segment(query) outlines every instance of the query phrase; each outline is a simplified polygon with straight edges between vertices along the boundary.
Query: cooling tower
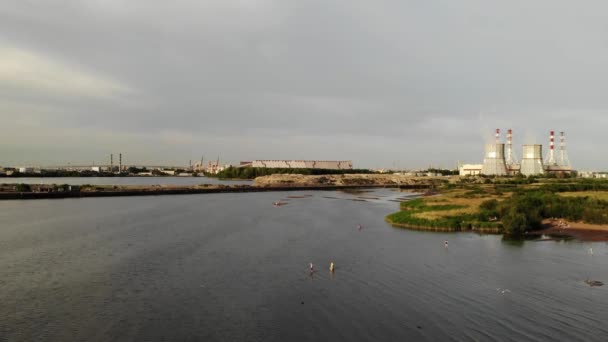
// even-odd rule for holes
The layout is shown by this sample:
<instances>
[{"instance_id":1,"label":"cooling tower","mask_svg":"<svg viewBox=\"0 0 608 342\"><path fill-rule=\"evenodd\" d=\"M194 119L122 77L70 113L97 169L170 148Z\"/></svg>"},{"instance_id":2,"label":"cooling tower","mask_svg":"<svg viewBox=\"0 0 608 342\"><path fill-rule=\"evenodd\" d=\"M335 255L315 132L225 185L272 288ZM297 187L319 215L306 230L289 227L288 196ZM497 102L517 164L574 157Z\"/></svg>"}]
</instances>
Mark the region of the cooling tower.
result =
<instances>
[{"instance_id":1,"label":"cooling tower","mask_svg":"<svg viewBox=\"0 0 608 342\"><path fill-rule=\"evenodd\" d=\"M485 175L507 175L507 169L505 159L505 144L499 143L494 144L485 144L485 155L481 173Z\"/></svg>"},{"instance_id":2,"label":"cooling tower","mask_svg":"<svg viewBox=\"0 0 608 342\"><path fill-rule=\"evenodd\" d=\"M542 145L535 144L533 145L523 145L523 154L521 162L521 173L526 176L533 175L544 174L544 169L542 155Z\"/></svg>"}]
</instances>

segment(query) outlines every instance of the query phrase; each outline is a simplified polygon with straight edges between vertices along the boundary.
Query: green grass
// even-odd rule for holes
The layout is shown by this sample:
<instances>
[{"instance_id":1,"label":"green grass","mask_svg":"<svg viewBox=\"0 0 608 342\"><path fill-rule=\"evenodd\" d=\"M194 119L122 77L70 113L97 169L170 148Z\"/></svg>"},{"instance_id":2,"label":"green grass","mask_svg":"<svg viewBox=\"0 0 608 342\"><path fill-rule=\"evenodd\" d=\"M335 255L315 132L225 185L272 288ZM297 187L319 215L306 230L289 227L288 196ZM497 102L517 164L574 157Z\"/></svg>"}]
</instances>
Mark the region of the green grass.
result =
<instances>
[{"instance_id":1,"label":"green grass","mask_svg":"<svg viewBox=\"0 0 608 342\"><path fill-rule=\"evenodd\" d=\"M608 224L608 180L568 179L515 179L500 179L481 182L463 182L452 184L448 187L439 187L441 195L417 199L413 201L401 203L401 211L387 216L386 221L398 227L447 231L458 231L471 229L497 233L514 234L541 228L542 218L559 217L574 221L580 221L591 224Z\"/></svg>"},{"instance_id":2,"label":"green grass","mask_svg":"<svg viewBox=\"0 0 608 342\"><path fill-rule=\"evenodd\" d=\"M421 199L417 199L410 201L401 203L401 210L415 210L421 212L450 210L463 208L467 207L465 205L451 204L440 204L430 205L426 202Z\"/></svg>"},{"instance_id":3,"label":"green grass","mask_svg":"<svg viewBox=\"0 0 608 342\"><path fill-rule=\"evenodd\" d=\"M463 213L443 216L439 215L432 218L426 217L422 215L428 213L448 212L468 208L468 206L459 204L447 204L431 205L424 199L417 199L415 200L401 203L401 211L387 216L386 220L390 223L397 226L416 228L424 228L434 230L459 231L474 228L490 228L499 229L501 224L494 222L478 222L475 215L468 213Z\"/></svg>"},{"instance_id":4,"label":"green grass","mask_svg":"<svg viewBox=\"0 0 608 342\"><path fill-rule=\"evenodd\" d=\"M560 196L569 197L588 197L600 200L608 201L608 191L581 191L579 192L567 192L559 193Z\"/></svg>"}]
</instances>

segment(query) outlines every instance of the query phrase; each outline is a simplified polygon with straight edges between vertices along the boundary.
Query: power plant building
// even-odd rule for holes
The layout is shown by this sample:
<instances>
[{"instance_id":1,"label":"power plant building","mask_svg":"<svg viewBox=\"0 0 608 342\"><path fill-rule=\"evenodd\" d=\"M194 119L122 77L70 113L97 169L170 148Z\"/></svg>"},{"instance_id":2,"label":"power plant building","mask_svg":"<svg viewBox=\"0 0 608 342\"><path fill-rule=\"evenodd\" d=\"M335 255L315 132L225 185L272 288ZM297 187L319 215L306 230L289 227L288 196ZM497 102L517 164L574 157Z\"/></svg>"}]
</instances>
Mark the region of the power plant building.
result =
<instances>
[{"instance_id":1,"label":"power plant building","mask_svg":"<svg viewBox=\"0 0 608 342\"><path fill-rule=\"evenodd\" d=\"M477 176L481 174L481 172L483 165L481 164L464 164L459 166L459 175L462 176Z\"/></svg>"},{"instance_id":2,"label":"power plant building","mask_svg":"<svg viewBox=\"0 0 608 342\"><path fill-rule=\"evenodd\" d=\"M482 165L466 164L458 168L462 176L479 174L500 176L509 175L522 174L526 176L548 173L571 173L573 170L567 154L565 140L565 133L560 131L560 145L559 156L555 152L555 131L550 131L550 149L546 160L543 162L542 145L538 144L523 145L523 155L520 163L515 155L512 145L512 129L508 130L506 145L500 142L500 130L496 129L496 143L485 145L485 150L484 161Z\"/></svg>"},{"instance_id":3,"label":"power plant building","mask_svg":"<svg viewBox=\"0 0 608 342\"><path fill-rule=\"evenodd\" d=\"M342 170L349 170L353 169L352 161L326 161L304 160L255 160L251 162L251 167L262 168L281 168L285 169L292 168L302 168L319 169Z\"/></svg>"}]
</instances>

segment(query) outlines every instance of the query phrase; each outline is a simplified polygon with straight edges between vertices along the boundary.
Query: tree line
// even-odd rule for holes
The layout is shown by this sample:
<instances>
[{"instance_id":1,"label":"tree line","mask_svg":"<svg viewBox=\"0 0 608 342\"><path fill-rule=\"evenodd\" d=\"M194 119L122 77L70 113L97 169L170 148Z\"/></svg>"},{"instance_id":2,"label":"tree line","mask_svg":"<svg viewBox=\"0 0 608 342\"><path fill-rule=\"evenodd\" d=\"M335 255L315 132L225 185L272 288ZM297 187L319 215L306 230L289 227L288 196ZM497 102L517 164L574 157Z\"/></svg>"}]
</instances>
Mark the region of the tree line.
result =
<instances>
[{"instance_id":1,"label":"tree line","mask_svg":"<svg viewBox=\"0 0 608 342\"><path fill-rule=\"evenodd\" d=\"M564 197L550 191L541 190L525 191L514 193L512 197L500 202L494 199L488 200L481 204L478 218L486 221L490 218L496 218L502 222L503 230L505 235L518 237L524 235L527 230L537 230L542 228L542 220L552 218L561 218L571 221L581 221L592 224L608 224L608 201L587 197Z\"/></svg>"}]
</instances>

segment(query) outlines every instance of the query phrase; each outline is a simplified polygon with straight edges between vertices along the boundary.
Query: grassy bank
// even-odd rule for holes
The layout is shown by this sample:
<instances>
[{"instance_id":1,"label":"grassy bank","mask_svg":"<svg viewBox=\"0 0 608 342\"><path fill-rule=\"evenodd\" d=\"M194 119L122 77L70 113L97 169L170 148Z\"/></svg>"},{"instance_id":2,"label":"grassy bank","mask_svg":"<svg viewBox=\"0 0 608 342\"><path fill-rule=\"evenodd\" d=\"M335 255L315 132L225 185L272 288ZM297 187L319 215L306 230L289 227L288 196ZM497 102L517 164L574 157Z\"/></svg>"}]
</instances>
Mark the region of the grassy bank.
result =
<instances>
[{"instance_id":1,"label":"grassy bank","mask_svg":"<svg viewBox=\"0 0 608 342\"><path fill-rule=\"evenodd\" d=\"M440 195L402 203L399 212L387 216L386 221L398 227L436 231L464 231L471 230L492 233L502 233L509 236L517 237L542 228L542 221L551 218L557 218L569 221L600 225L608 223L608 181L569 179L560 180L552 179L499 179L478 180L466 179L439 188Z\"/></svg>"},{"instance_id":2,"label":"grassy bank","mask_svg":"<svg viewBox=\"0 0 608 342\"><path fill-rule=\"evenodd\" d=\"M401 211L397 212L386 217L386 221L397 227L437 231L458 231L473 230L482 232L495 233L500 232L500 225L495 222L485 222L478 220L476 213L480 203L478 199L468 199L454 197L453 193L445 197L422 198L407 202L401 202Z\"/></svg>"}]
</instances>

